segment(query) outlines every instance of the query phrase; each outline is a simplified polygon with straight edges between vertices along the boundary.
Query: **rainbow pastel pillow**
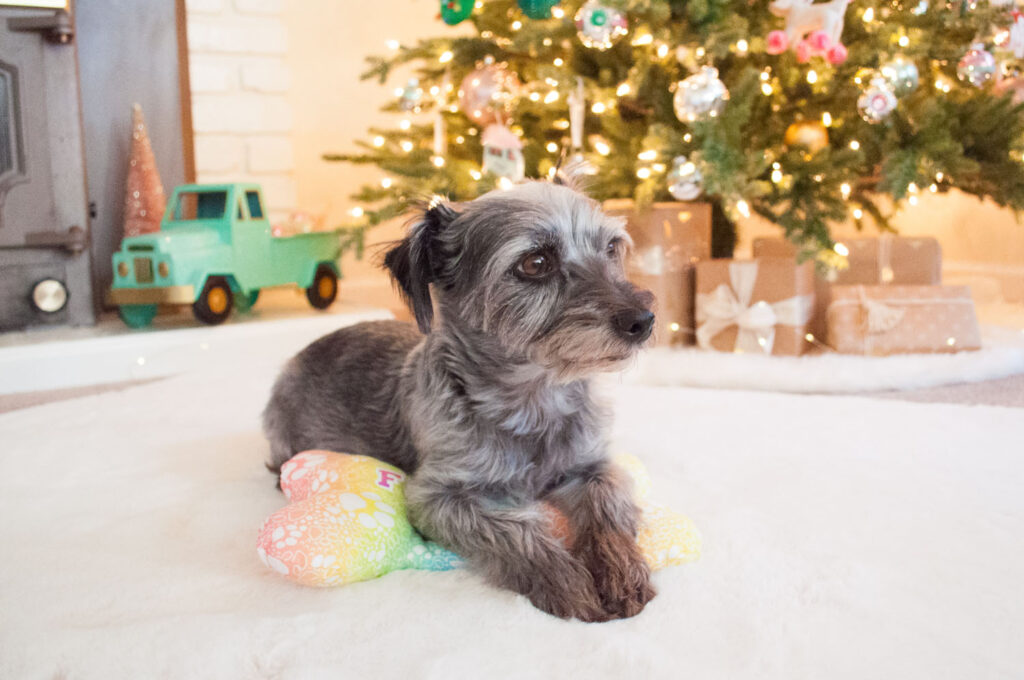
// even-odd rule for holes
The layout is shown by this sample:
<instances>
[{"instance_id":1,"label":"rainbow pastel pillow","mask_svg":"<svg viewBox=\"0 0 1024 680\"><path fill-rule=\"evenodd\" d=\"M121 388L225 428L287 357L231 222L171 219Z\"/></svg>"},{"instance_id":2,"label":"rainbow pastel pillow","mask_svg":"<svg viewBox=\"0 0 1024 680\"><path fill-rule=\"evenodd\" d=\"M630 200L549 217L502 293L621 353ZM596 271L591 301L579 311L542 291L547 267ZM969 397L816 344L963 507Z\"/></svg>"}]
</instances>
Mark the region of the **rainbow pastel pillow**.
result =
<instances>
[{"instance_id":1,"label":"rainbow pastel pillow","mask_svg":"<svg viewBox=\"0 0 1024 680\"><path fill-rule=\"evenodd\" d=\"M407 520L404 492L405 475L400 469L370 457L325 451L306 451L295 456L281 467L281 488L290 503L266 519L259 533L256 551L264 564L289 579L309 586L332 586L370 579L398 569L450 570L462 564L458 556L437 544L423 539ZM700 557L700 537L689 518L647 500L651 482L641 462L632 456L616 457L616 462L632 475L643 516L637 543L652 569L691 562ZM548 506L556 523L565 519L553 506Z\"/></svg>"}]
</instances>

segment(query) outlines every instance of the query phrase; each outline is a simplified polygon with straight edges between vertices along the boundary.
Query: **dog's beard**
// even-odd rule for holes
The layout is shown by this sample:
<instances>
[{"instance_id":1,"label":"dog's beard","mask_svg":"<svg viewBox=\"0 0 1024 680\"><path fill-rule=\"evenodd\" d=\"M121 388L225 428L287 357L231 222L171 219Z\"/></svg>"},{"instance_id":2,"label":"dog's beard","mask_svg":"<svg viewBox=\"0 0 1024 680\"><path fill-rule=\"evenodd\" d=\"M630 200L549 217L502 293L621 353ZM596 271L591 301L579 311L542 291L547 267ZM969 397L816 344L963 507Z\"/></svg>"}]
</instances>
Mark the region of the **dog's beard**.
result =
<instances>
[{"instance_id":1,"label":"dog's beard","mask_svg":"<svg viewBox=\"0 0 1024 680\"><path fill-rule=\"evenodd\" d=\"M622 340L609 330L593 328L584 330L576 329L559 330L551 334L535 346L533 360L557 377L558 381L569 381L583 378L598 373L623 371L636 356L644 344L630 343Z\"/></svg>"}]
</instances>

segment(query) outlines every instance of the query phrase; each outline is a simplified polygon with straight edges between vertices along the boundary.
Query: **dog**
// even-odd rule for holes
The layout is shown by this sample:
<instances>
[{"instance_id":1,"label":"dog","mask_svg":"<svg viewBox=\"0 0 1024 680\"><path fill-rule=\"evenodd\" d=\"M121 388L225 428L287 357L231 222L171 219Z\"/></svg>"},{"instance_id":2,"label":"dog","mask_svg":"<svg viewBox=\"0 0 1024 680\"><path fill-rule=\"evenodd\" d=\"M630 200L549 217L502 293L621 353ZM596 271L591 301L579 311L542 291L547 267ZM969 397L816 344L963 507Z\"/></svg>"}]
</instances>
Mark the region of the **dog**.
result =
<instances>
[{"instance_id":1,"label":"dog","mask_svg":"<svg viewBox=\"0 0 1024 680\"><path fill-rule=\"evenodd\" d=\"M608 216L566 176L552 181L531 181L460 204L436 201L423 208L405 238L387 250L383 262L412 311L417 325L391 321L363 323L344 328L313 342L290 361L279 376L264 414L264 429L270 443L272 471L303 449L324 449L367 455L398 466L410 474L405 487L410 518L417 530L454 551L491 583L526 596L536 607L557 617L596 621L636 616L655 595L648 568L637 547L638 514L627 475L608 460L606 432L610 417L593 397L590 378L597 373L622 369L651 336L653 295L626 282L623 259L631 242L621 219ZM569 521L573 536L569 549L556 537L541 500L556 506Z\"/></svg>"}]
</instances>

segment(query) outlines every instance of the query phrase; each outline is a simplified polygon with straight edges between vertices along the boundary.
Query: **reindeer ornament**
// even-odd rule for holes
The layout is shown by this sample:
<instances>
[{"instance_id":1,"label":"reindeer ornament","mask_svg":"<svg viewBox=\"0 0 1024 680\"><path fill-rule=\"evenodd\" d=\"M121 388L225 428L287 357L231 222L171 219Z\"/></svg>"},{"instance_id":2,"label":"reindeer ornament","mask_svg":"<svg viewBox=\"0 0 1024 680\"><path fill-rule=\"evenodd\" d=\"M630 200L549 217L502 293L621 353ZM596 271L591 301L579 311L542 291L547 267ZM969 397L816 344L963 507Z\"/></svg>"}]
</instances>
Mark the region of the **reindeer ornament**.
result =
<instances>
[{"instance_id":1,"label":"reindeer ornament","mask_svg":"<svg viewBox=\"0 0 1024 680\"><path fill-rule=\"evenodd\" d=\"M833 0L823 3L813 4L813 0L775 0L768 6L773 15L785 18L786 24L785 31L774 30L768 34L766 51L770 54L780 54L791 47L795 50L799 62L805 63L813 56L821 55L826 57L830 63L839 64L847 59L847 51L841 40L845 12L851 0Z\"/></svg>"}]
</instances>

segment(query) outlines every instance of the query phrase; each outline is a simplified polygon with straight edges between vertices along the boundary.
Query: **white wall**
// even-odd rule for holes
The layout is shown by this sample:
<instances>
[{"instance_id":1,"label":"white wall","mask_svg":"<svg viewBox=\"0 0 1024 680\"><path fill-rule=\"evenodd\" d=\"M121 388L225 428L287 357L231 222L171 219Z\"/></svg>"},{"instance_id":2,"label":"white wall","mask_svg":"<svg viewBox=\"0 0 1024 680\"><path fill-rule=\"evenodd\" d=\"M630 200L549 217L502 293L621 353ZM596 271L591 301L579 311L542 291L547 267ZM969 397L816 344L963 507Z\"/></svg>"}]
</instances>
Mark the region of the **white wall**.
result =
<instances>
[{"instance_id":1,"label":"white wall","mask_svg":"<svg viewBox=\"0 0 1024 680\"><path fill-rule=\"evenodd\" d=\"M257 181L262 184L270 217L275 220L285 217L297 204L293 133L292 76L288 59L291 43L285 21L285 3L281 0L187 0L189 52L197 182L235 181Z\"/></svg>"}]
</instances>

